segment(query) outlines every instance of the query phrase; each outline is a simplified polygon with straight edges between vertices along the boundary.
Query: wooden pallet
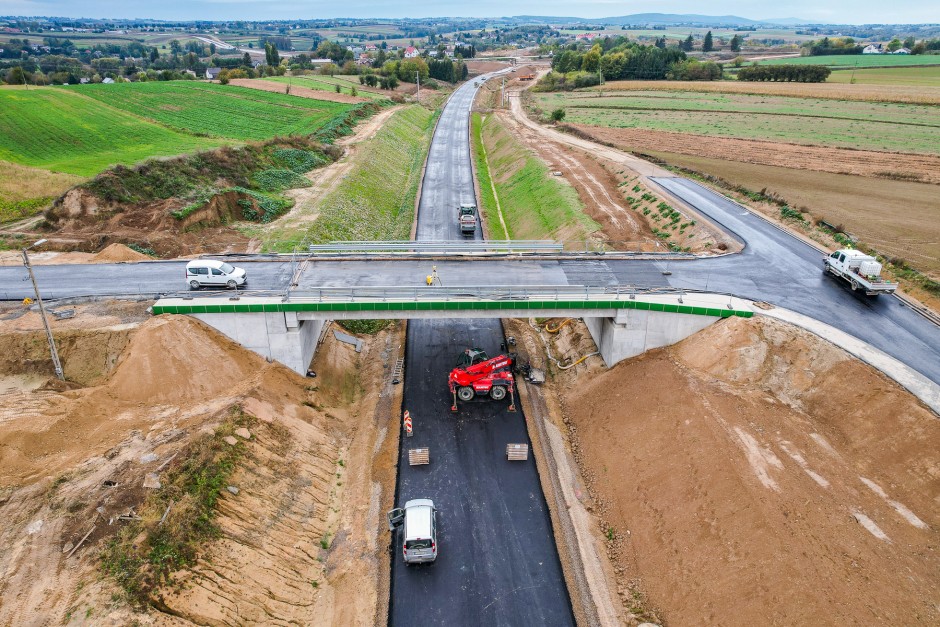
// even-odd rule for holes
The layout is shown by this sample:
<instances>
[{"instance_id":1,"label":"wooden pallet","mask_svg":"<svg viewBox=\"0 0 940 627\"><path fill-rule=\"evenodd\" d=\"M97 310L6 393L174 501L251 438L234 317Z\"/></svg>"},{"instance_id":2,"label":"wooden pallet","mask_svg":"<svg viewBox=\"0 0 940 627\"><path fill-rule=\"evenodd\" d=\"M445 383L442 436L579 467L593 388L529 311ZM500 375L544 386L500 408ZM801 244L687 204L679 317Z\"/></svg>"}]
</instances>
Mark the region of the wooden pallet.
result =
<instances>
[{"instance_id":1,"label":"wooden pallet","mask_svg":"<svg viewBox=\"0 0 940 627\"><path fill-rule=\"evenodd\" d=\"M510 461L525 461L528 457L528 444L507 444L507 459Z\"/></svg>"},{"instance_id":2,"label":"wooden pallet","mask_svg":"<svg viewBox=\"0 0 940 627\"><path fill-rule=\"evenodd\" d=\"M392 377L392 383L396 385L400 383L402 378L403 373L404 359L400 357L396 362L393 370Z\"/></svg>"},{"instance_id":3,"label":"wooden pallet","mask_svg":"<svg viewBox=\"0 0 940 627\"><path fill-rule=\"evenodd\" d=\"M429 464L429 448L418 448L414 449L409 449L408 453L409 461L409 465L413 466L416 465L425 465Z\"/></svg>"}]
</instances>

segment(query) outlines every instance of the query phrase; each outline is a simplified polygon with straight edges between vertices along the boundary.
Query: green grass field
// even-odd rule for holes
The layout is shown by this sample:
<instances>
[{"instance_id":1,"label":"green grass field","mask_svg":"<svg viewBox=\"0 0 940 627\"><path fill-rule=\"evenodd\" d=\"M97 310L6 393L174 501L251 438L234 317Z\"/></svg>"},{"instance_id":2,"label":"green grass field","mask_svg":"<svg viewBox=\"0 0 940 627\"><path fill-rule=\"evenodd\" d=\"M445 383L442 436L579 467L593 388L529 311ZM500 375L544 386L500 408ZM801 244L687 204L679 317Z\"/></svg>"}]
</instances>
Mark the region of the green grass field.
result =
<instances>
[{"instance_id":1,"label":"green grass field","mask_svg":"<svg viewBox=\"0 0 940 627\"><path fill-rule=\"evenodd\" d=\"M173 130L107 106L71 90L56 88L25 89L0 87L0 159L59 172L88 176L116 163L130 164L150 157L167 156L218 146L227 141L198 137Z\"/></svg>"},{"instance_id":2,"label":"green grass field","mask_svg":"<svg viewBox=\"0 0 940 627\"><path fill-rule=\"evenodd\" d=\"M853 70L842 70L832 73L826 82L847 84L851 83L865 85L880 85L889 86L902 85L920 87L940 87L940 64L928 67L911 67L873 68Z\"/></svg>"},{"instance_id":3,"label":"green grass field","mask_svg":"<svg viewBox=\"0 0 940 627\"><path fill-rule=\"evenodd\" d=\"M343 94L351 95L352 88L356 88L358 96L375 100L389 100L385 95L365 90L358 82L358 77L304 75L289 77L285 76L269 77L264 80L286 84L290 84L320 91L335 92L335 87L339 85Z\"/></svg>"},{"instance_id":4,"label":"green grass field","mask_svg":"<svg viewBox=\"0 0 940 627\"><path fill-rule=\"evenodd\" d=\"M129 113L156 121L171 128L192 134L237 140L262 140L276 135L307 134L315 132L336 117L347 112L351 105L291 96L239 87L189 81L84 85L65 88Z\"/></svg>"},{"instance_id":5,"label":"green grass field","mask_svg":"<svg viewBox=\"0 0 940 627\"><path fill-rule=\"evenodd\" d=\"M831 55L768 59L755 62L764 65L787 65L791 64L808 65L824 65L836 69L842 69L856 67L894 67L940 65L940 55L912 55L874 54L860 55Z\"/></svg>"},{"instance_id":6,"label":"green grass field","mask_svg":"<svg viewBox=\"0 0 940 627\"><path fill-rule=\"evenodd\" d=\"M876 150L940 154L940 117L937 106L803 98L764 95L688 92L656 92L650 91L600 97L594 92L540 94L535 98L538 105L544 112L564 107L568 122L616 128L633 128L724 137L753 139Z\"/></svg>"},{"instance_id":7,"label":"green grass field","mask_svg":"<svg viewBox=\"0 0 940 627\"><path fill-rule=\"evenodd\" d=\"M472 116L472 138L482 205L481 209L489 226L489 237L498 239L552 239L563 241L573 240L582 241L601 229L599 225L585 214L577 192L573 187L552 177L545 163L529 151L507 132L493 115L483 119L475 112ZM498 211L490 182L493 181L499 201Z\"/></svg>"},{"instance_id":8,"label":"green grass field","mask_svg":"<svg viewBox=\"0 0 940 627\"><path fill-rule=\"evenodd\" d=\"M409 240L414 214L415 201L423 164L429 148L435 114L422 106L413 105L396 112L370 141L359 144L353 167L336 189L318 202L314 209L319 216L306 230L289 225L250 235L262 238L263 251L291 252L303 239L307 243L320 243L335 240Z\"/></svg>"}]
</instances>

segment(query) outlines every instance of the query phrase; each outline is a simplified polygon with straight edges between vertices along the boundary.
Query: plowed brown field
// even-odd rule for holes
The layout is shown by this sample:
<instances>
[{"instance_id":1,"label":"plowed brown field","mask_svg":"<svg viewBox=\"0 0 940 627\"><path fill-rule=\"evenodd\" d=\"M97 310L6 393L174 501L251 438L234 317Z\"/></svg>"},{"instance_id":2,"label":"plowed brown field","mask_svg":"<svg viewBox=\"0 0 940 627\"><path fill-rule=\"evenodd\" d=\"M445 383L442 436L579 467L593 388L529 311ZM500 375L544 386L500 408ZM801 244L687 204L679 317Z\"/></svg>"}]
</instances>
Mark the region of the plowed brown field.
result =
<instances>
[{"instance_id":1,"label":"plowed brown field","mask_svg":"<svg viewBox=\"0 0 940 627\"><path fill-rule=\"evenodd\" d=\"M940 184L940 157L920 154L902 154L754 140L712 137L629 128L613 128L571 124L583 132L628 151L639 152L659 151L751 163L825 172L884 178L896 178Z\"/></svg>"}]
</instances>

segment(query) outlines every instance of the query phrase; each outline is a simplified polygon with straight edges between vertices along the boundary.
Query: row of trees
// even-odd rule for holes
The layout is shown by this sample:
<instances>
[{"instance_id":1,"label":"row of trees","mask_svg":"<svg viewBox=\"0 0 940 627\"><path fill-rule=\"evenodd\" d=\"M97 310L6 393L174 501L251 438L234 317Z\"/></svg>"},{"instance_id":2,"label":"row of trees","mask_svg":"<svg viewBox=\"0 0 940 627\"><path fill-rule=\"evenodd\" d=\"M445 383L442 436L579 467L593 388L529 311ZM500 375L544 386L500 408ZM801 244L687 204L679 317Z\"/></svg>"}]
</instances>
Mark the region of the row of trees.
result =
<instances>
[{"instance_id":1,"label":"row of trees","mask_svg":"<svg viewBox=\"0 0 940 627\"><path fill-rule=\"evenodd\" d=\"M672 64L686 59L685 52L674 47L664 48L653 46L646 46L631 42L626 42L606 50L599 44L595 44L588 52L583 54L575 50L566 50L553 58L552 67L555 71L564 74L578 71L593 74L601 72L604 78L609 80L628 79L642 79L657 80L664 79Z\"/></svg>"},{"instance_id":2,"label":"row of trees","mask_svg":"<svg viewBox=\"0 0 940 627\"><path fill-rule=\"evenodd\" d=\"M809 41L803 44L802 51L804 55L809 56L859 54L863 52L864 46L851 37L843 37L833 38L826 37L817 41ZM913 36L909 36L902 41L896 37L886 44L885 48L887 52L895 52L903 47L909 50L911 54L924 54L932 50L940 50L940 39L924 40L917 42Z\"/></svg>"},{"instance_id":3,"label":"row of trees","mask_svg":"<svg viewBox=\"0 0 940 627\"><path fill-rule=\"evenodd\" d=\"M807 82L825 82L832 71L827 67L819 65L754 65L742 68L737 72L738 80L747 81Z\"/></svg>"}]
</instances>

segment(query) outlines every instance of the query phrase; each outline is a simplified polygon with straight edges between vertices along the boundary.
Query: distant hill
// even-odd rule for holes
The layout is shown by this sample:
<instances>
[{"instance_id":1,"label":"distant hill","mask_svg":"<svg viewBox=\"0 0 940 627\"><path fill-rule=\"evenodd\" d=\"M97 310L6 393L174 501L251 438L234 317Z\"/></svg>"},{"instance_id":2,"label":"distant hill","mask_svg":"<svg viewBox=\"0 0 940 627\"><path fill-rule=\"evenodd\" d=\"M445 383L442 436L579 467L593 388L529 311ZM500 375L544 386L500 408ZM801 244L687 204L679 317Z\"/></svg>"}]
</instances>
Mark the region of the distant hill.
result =
<instances>
[{"instance_id":1,"label":"distant hill","mask_svg":"<svg viewBox=\"0 0 940 627\"><path fill-rule=\"evenodd\" d=\"M797 18L783 18L756 20L733 15L715 16L691 14L642 13L622 16L592 19L573 17L541 16L515 16L511 19L552 24L569 24L574 23L597 24L614 24L618 25L629 24L727 26L790 25L811 23L810 21Z\"/></svg>"}]
</instances>

